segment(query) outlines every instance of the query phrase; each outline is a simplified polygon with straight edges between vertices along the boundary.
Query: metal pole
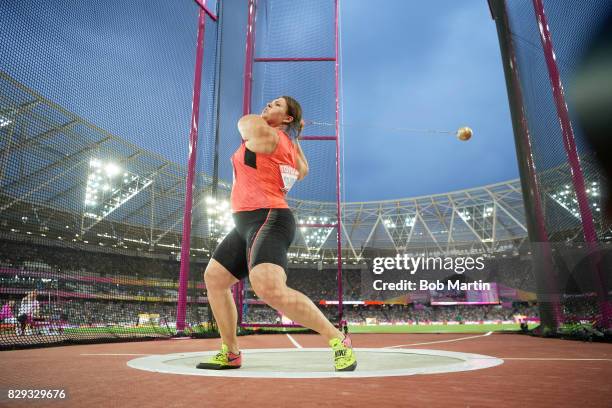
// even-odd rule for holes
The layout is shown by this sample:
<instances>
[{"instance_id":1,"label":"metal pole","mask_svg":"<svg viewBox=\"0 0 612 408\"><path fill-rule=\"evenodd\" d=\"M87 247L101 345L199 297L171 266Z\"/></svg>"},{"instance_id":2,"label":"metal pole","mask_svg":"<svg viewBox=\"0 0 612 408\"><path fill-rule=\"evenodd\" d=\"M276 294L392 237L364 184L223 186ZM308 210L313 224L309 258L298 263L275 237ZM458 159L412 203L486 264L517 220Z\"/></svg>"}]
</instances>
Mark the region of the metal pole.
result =
<instances>
[{"instance_id":1,"label":"metal pole","mask_svg":"<svg viewBox=\"0 0 612 408\"><path fill-rule=\"evenodd\" d=\"M517 62L508 19L505 0L488 0L497 27L501 53L514 132L523 198L525 206L528 233L531 243L536 245L533 249L533 260L534 268L543 272L535 275L538 280L538 291L548 296L539 296L538 300L543 326L551 326L555 331L563 319L557 285L558 279L554 270L551 250L543 212L542 195L540 185L536 175L537 173L525 110Z\"/></svg>"},{"instance_id":2,"label":"metal pole","mask_svg":"<svg viewBox=\"0 0 612 408\"><path fill-rule=\"evenodd\" d=\"M249 0L248 7L247 33L246 40L246 50L244 74L243 107L243 115L249 114L251 110L252 85L253 71L255 25L256 0ZM238 317L238 324L242 325L243 320L244 284L242 280L235 285L236 289L235 298L236 298Z\"/></svg>"},{"instance_id":3,"label":"metal pole","mask_svg":"<svg viewBox=\"0 0 612 408\"><path fill-rule=\"evenodd\" d=\"M338 25L339 19L339 0L335 0L335 88L335 100L336 106L335 125L336 147L336 179L337 211L337 262L338 270L337 274L338 286L338 323L341 327L343 316L343 296L342 273L342 239L341 230L342 226L341 217L341 200L340 177L340 161L339 108L339 83L338 79L339 73L339 29Z\"/></svg>"},{"instance_id":4,"label":"metal pole","mask_svg":"<svg viewBox=\"0 0 612 408\"><path fill-rule=\"evenodd\" d=\"M215 137L213 159L213 174L211 192L213 198L217 199L219 164L219 153L220 131L220 111L219 107L220 103L221 75L222 45L223 28L221 24L223 20L223 3L221 0L218 4L218 8L217 12L218 16L217 27L216 59L214 81L214 98L215 102L214 106L215 116Z\"/></svg>"},{"instance_id":5,"label":"metal pole","mask_svg":"<svg viewBox=\"0 0 612 408\"><path fill-rule=\"evenodd\" d=\"M606 281L600 266L598 257L594 252L596 248L597 236L594 225L592 212L587 197L583 173L578 154L572 125L569 116L568 108L565 99L564 89L559 72L551 36L542 0L533 0L533 4L550 81L560 126L563 136L563 142L571 170L573 186L576 193L583 229L584 238L589 248L589 257L593 263L596 280L597 293L604 323L608 328L612 315L612 311L604 290Z\"/></svg>"},{"instance_id":6,"label":"metal pole","mask_svg":"<svg viewBox=\"0 0 612 408\"><path fill-rule=\"evenodd\" d=\"M190 245L194 182L197 153L199 110L204 43L205 21L206 12L202 9L199 9L198 28L193 96L188 164L186 184L185 201L181 247L179 284L176 327L177 332L181 332L185 329L186 306L186 293L187 289L190 265Z\"/></svg>"},{"instance_id":7,"label":"metal pole","mask_svg":"<svg viewBox=\"0 0 612 408\"><path fill-rule=\"evenodd\" d=\"M243 107L243 115L249 114L251 110L252 82L253 74L254 45L255 25L256 0L249 0L248 6L249 8L247 26L246 49L244 76Z\"/></svg>"},{"instance_id":8,"label":"metal pole","mask_svg":"<svg viewBox=\"0 0 612 408\"><path fill-rule=\"evenodd\" d=\"M151 195L150 228L150 234L149 245L150 249L153 249L153 236L154 232L155 212L155 189L157 174L153 180L151 187Z\"/></svg>"}]
</instances>

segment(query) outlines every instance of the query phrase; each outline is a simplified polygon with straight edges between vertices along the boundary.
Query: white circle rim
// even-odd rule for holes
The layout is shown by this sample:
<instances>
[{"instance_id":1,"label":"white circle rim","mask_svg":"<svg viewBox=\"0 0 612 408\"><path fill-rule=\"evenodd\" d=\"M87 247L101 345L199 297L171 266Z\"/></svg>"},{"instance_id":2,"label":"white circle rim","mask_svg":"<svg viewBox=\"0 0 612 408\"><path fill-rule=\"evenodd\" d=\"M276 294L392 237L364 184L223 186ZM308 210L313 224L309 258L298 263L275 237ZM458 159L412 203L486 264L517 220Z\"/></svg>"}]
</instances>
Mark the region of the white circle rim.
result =
<instances>
[{"instance_id":1,"label":"white circle rim","mask_svg":"<svg viewBox=\"0 0 612 408\"><path fill-rule=\"evenodd\" d=\"M305 371L295 372L223 370L208 370L168 365L166 361L180 358L201 357L212 356L218 351L179 353L160 355L151 355L130 360L126 363L131 368L160 373L171 374L217 377L257 378L355 378L405 376L423 374L438 374L477 370L494 367L504 363L503 359L479 354L423 349L406 349L356 348L354 352L392 353L416 354L455 358L464 362L428 367L421 367L401 369L359 371L359 367L355 372L311 372ZM241 351L246 357L250 354L262 353L329 352L329 348L277 348L273 349L245 349Z\"/></svg>"}]
</instances>

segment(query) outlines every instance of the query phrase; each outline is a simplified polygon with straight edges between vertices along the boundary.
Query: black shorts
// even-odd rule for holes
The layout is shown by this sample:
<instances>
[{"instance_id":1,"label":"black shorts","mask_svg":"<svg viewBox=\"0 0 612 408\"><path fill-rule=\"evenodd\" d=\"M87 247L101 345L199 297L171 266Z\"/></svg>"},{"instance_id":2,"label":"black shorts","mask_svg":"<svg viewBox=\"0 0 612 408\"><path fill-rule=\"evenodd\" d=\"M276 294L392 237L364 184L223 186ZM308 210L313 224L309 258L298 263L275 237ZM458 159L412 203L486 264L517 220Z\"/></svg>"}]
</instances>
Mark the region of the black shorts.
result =
<instances>
[{"instance_id":1,"label":"black shorts","mask_svg":"<svg viewBox=\"0 0 612 408\"><path fill-rule=\"evenodd\" d=\"M239 280L245 278L253 267L262 263L271 263L287 269L287 252L294 238L296 227L295 220L290 209L257 209L259 210L239 212L233 214L235 226L217 247L211 257L219 262L234 276Z\"/></svg>"}]
</instances>

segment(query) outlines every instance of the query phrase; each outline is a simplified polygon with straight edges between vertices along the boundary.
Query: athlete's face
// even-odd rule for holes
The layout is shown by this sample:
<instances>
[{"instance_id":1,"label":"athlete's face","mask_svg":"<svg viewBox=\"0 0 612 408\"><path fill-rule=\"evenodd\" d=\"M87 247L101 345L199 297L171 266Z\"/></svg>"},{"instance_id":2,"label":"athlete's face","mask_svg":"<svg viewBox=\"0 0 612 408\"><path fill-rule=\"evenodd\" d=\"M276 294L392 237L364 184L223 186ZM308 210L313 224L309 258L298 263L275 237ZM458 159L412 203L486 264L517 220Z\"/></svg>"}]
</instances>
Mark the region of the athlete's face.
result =
<instances>
[{"instance_id":1,"label":"athlete's face","mask_svg":"<svg viewBox=\"0 0 612 408\"><path fill-rule=\"evenodd\" d=\"M261 114L261 116L269 125L273 127L277 127L291 123L294 117L287 115L287 101L283 98L277 98L266 105Z\"/></svg>"}]
</instances>

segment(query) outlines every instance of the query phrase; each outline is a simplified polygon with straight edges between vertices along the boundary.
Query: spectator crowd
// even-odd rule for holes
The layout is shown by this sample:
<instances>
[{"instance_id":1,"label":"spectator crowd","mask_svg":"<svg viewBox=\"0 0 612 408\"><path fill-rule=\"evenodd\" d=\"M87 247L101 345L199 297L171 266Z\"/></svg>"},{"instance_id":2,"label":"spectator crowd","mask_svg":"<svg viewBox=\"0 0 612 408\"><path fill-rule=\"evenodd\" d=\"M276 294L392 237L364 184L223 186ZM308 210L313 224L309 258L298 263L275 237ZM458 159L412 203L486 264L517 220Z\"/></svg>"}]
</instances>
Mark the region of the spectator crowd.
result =
<instances>
[{"instance_id":1,"label":"spectator crowd","mask_svg":"<svg viewBox=\"0 0 612 408\"><path fill-rule=\"evenodd\" d=\"M25 296L36 290L37 312L40 319L64 322L68 325L137 325L138 315L143 313L158 314L160 325L176 323L179 265L176 260L126 255L109 252L86 252L81 249L56 247L0 241L0 299L2 303L0 324L17 324L20 309L28 311L32 309L21 305ZM371 318L380 323L413 323L481 321L508 321L517 315L538 318L537 305L506 298L500 305L460 305L432 306L426 298L410 304L378 305L345 305L345 319L352 323L360 324ZM312 268L289 268L287 284L303 292L315 302L338 299L335 269L318 269L314 264ZM534 282L529 261L515 259L499 260L489 263L490 269L481 278L499 282L509 287L527 288ZM202 285L202 272L205 265L192 264L188 293L187 324L197 324L209 318L205 289ZM597 313L597 302L583 296L573 296L564 300L563 309L565 315L575 319L591 316ZM343 272L343 297L345 301L362 301L361 288L362 270L346 268ZM251 323L278 323L280 318L277 312L267 306L250 304L245 307L245 321ZM326 315L334 320L337 313L337 306L319 306ZM257 298L247 284L247 299ZM449 297L461 297L460 293L448 293Z\"/></svg>"}]
</instances>

